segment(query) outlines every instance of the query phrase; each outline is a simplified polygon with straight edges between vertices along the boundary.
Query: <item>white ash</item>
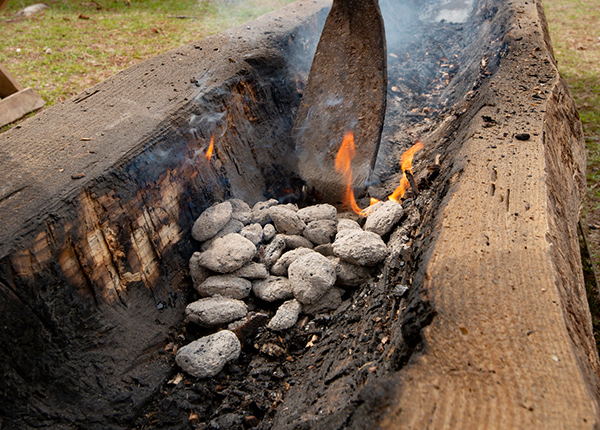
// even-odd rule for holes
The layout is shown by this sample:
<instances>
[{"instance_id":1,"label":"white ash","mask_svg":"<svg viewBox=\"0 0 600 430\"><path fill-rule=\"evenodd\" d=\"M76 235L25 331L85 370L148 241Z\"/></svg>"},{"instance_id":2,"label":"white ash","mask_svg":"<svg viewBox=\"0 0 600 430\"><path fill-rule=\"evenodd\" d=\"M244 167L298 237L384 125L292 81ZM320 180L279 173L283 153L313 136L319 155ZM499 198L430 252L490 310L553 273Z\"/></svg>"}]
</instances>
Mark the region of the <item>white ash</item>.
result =
<instances>
[{"instance_id":1,"label":"white ash","mask_svg":"<svg viewBox=\"0 0 600 430\"><path fill-rule=\"evenodd\" d=\"M231 219L232 209L231 203L226 201L215 205L205 210L195 222L192 228L192 237L196 240L200 242L207 240L215 236Z\"/></svg>"},{"instance_id":2,"label":"white ash","mask_svg":"<svg viewBox=\"0 0 600 430\"><path fill-rule=\"evenodd\" d=\"M339 232L333 245L334 254L344 261L354 264L365 266L373 266L379 263L385 259L389 252L385 243L380 236L375 233L359 230L346 229Z\"/></svg>"},{"instance_id":3,"label":"white ash","mask_svg":"<svg viewBox=\"0 0 600 430\"><path fill-rule=\"evenodd\" d=\"M384 203L379 204L372 210L368 216L364 226L364 230L367 231L373 232L381 236L384 236L389 233L392 229L400 220L404 212L402 206L396 202L390 200Z\"/></svg>"},{"instance_id":4,"label":"white ash","mask_svg":"<svg viewBox=\"0 0 600 430\"><path fill-rule=\"evenodd\" d=\"M280 257L282 255L285 248L286 247L285 242L282 237L278 237L276 236L267 246L264 251L263 260L264 264L268 267L271 267Z\"/></svg>"},{"instance_id":5,"label":"white ash","mask_svg":"<svg viewBox=\"0 0 600 430\"><path fill-rule=\"evenodd\" d=\"M287 249L294 249L302 247L307 248L313 248L314 246L312 242L303 236L295 235L277 234L276 237L281 237L284 241Z\"/></svg>"},{"instance_id":6,"label":"white ash","mask_svg":"<svg viewBox=\"0 0 600 430\"><path fill-rule=\"evenodd\" d=\"M195 287L201 297L209 297L218 295L235 299L243 299L249 297L252 287L252 282L246 279L240 277L229 275L219 275L209 277L199 285Z\"/></svg>"},{"instance_id":7,"label":"white ash","mask_svg":"<svg viewBox=\"0 0 600 430\"><path fill-rule=\"evenodd\" d=\"M235 299L218 296L208 298L200 299L188 305L185 312L188 320L201 326L206 327L213 327L228 323L242 318L248 313L248 309L246 305L243 301Z\"/></svg>"},{"instance_id":8,"label":"white ash","mask_svg":"<svg viewBox=\"0 0 600 430\"><path fill-rule=\"evenodd\" d=\"M222 273L228 273L238 269L253 259L257 251L256 246L250 241L242 236L238 233L232 233L223 237L216 239L205 252L201 253L198 261L200 265L215 272Z\"/></svg>"},{"instance_id":9,"label":"white ash","mask_svg":"<svg viewBox=\"0 0 600 430\"><path fill-rule=\"evenodd\" d=\"M268 324L267 327L272 330L277 331L287 330L295 325L302 310L302 305L298 300L294 299L283 303L277 310L275 315Z\"/></svg>"},{"instance_id":10,"label":"white ash","mask_svg":"<svg viewBox=\"0 0 600 430\"><path fill-rule=\"evenodd\" d=\"M302 234L306 225L300 218L296 212L290 209L279 206L273 206L269 208L269 214L277 231L284 234L295 235Z\"/></svg>"},{"instance_id":11,"label":"white ash","mask_svg":"<svg viewBox=\"0 0 600 430\"><path fill-rule=\"evenodd\" d=\"M253 206L252 211L252 215L253 221L260 224L264 226L266 224L271 222L271 218L269 212L270 207L278 204L278 201L274 199L271 199L267 201L258 202Z\"/></svg>"},{"instance_id":12,"label":"white ash","mask_svg":"<svg viewBox=\"0 0 600 430\"><path fill-rule=\"evenodd\" d=\"M309 240L316 245L321 245L326 244L332 242L337 232L337 220L322 219L313 221L307 224L303 234Z\"/></svg>"},{"instance_id":13,"label":"white ash","mask_svg":"<svg viewBox=\"0 0 600 430\"><path fill-rule=\"evenodd\" d=\"M240 230L240 234L252 242L256 245L259 245L263 240L263 227L258 223L253 223L245 226Z\"/></svg>"},{"instance_id":14,"label":"white ash","mask_svg":"<svg viewBox=\"0 0 600 430\"><path fill-rule=\"evenodd\" d=\"M216 376L224 367L229 362L238 359L241 352L241 344L238 338L233 332L227 330L223 330L216 333L201 338L179 349L176 356L176 362L186 373L199 378L208 378Z\"/></svg>"},{"instance_id":15,"label":"white ash","mask_svg":"<svg viewBox=\"0 0 600 430\"><path fill-rule=\"evenodd\" d=\"M272 240L275 236L277 232L274 226L274 225L269 223L264 226L263 231L263 238L265 242L268 242Z\"/></svg>"},{"instance_id":16,"label":"white ash","mask_svg":"<svg viewBox=\"0 0 600 430\"><path fill-rule=\"evenodd\" d=\"M270 272L278 276L287 276L288 272L289 265L299 257L308 253L313 252L312 250L308 248L301 247L286 252L282 255L272 267Z\"/></svg>"},{"instance_id":17,"label":"white ash","mask_svg":"<svg viewBox=\"0 0 600 430\"><path fill-rule=\"evenodd\" d=\"M263 264L251 261L240 268L231 273L231 275L236 276L243 278L250 279L265 279L269 276L269 272L266 266Z\"/></svg>"},{"instance_id":18,"label":"white ash","mask_svg":"<svg viewBox=\"0 0 600 430\"><path fill-rule=\"evenodd\" d=\"M288 274L294 295L302 304L313 304L323 296L334 285L336 278L335 267L333 263L325 257L320 254L315 252L311 252L296 259L288 268Z\"/></svg>"},{"instance_id":19,"label":"white ash","mask_svg":"<svg viewBox=\"0 0 600 430\"><path fill-rule=\"evenodd\" d=\"M313 221L326 219L331 220L336 220L337 214L337 209L333 206L329 204L319 204L300 209L298 212L298 214L303 221L307 224Z\"/></svg>"},{"instance_id":20,"label":"white ash","mask_svg":"<svg viewBox=\"0 0 600 430\"><path fill-rule=\"evenodd\" d=\"M254 281L252 284L252 291L257 298L268 302L272 302L281 300L285 300L293 298L292 288L289 278L278 276L271 276L266 279Z\"/></svg>"}]
</instances>

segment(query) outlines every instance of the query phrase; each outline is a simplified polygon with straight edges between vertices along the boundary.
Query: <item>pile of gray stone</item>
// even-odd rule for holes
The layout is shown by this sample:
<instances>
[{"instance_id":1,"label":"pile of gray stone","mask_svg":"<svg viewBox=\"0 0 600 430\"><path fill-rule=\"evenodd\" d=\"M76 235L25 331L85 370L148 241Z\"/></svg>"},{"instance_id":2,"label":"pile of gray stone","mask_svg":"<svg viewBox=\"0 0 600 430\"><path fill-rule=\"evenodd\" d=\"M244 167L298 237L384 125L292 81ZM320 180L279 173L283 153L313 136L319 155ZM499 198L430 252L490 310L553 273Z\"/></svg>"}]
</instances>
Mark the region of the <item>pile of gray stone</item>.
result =
<instances>
[{"instance_id":1,"label":"pile of gray stone","mask_svg":"<svg viewBox=\"0 0 600 430\"><path fill-rule=\"evenodd\" d=\"M267 329L275 331L287 330L294 326L301 314L316 315L334 310L341 305L344 291L369 281L375 267L383 261L390 252L384 240L403 216L402 206L394 201L380 202L373 206L363 226L346 214L340 216L334 206L327 204L314 205L300 209L294 204L279 204L277 200L259 202L252 207L238 199L232 199L212 206L202 213L193 226L192 237L201 243L200 252L195 252L190 261L190 271L195 289L201 298L186 307L186 317L189 322L214 329L227 328L188 344L177 351L176 362L183 370L196 377L211 377L220 372L227 362L239 358L241 344L234 331L249 318L248 300L268 302L278 306L273 316L265 316Z\"/></svg>"}]
</instances>

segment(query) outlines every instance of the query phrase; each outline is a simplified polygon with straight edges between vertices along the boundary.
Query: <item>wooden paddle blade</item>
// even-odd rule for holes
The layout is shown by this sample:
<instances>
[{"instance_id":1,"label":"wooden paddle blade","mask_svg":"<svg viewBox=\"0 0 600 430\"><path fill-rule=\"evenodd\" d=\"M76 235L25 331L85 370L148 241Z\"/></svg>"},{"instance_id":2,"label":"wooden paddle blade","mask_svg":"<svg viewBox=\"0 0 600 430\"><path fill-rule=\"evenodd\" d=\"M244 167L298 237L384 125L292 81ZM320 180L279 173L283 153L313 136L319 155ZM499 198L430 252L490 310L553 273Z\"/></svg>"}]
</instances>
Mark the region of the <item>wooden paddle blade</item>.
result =
<instances>
[{"instance_id":1,"label":"wooden paddle blade","mask_svg":"<svg viewBox=\"0 0 600 430\"><path fill-rule=\"evenodd\" d=\"M376 159L385 115L387 82L386 44L383 21L377 0L335 0L325 24L313 61L308 81L294 126L294 134L299 161L299 169L302 176L325 200L333 203L341 201L347 186L343 175L335 171L334 161L346 132L354 131L356 150L352 165L354 188L360 192L366 188Z\"/></svg>"}]
</instances>

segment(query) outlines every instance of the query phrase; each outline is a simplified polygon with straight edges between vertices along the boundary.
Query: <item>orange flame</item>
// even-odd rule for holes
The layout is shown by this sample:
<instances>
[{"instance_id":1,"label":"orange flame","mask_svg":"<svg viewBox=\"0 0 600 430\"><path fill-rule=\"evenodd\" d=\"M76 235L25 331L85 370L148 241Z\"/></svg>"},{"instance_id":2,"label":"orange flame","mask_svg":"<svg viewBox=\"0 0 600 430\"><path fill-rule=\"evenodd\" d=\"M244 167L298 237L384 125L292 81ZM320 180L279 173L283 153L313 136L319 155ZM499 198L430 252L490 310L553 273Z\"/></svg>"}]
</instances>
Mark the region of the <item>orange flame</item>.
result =
<instances>
[{"instance_id":1,"label":"orange flame","mask_svg":"<svg viewBox=\"0 0 600 430\"><path fill-rule=\"evenodd\" d=\"M354 135L352 131L348 131L345 135L341 146L335 158L335 171L342 174L347 184L346 192L344 198L344 204L352 208L355 213L360 214L361 210L355 200L352 181L352 170L351 163L355 155Z\"/></svg>"},{"instance_id":2,"label":"orange flame","mask_svg":"<svg viewBox=\"0 0 600 430\"><path fill-rule=\"evenodd\" d=\"M421 141L417 141L412 147L402 154L401 159L401 169L403 173L401 180L399 185L394 191L388 198L399 203L399 201L404 195L406 191L409 186L409 182L405 172L408 170L412 175L412 161L415 153L422 149L424 146Z\"/></svg>"},{"instance_id":3,"label":"orange flame","mask_svg":"<svg viewBox=\"0 0 600 430\"><path fill-rule=\"evenodd\" d=\"M374 205L380 201L371 197L370 205L365 209L361 209L356 202L353 190L352 177L353 174L351 164L355 154L354 135L352 131L348 131L345 135L341 146L335 158L335 170L342 175L347 184L344 200L344 204L349 207L360 216L368 216ZM412 173L412 161L416 152L422 149L424 146L420 140L415 145L401 155L401 167L403 174L399 185L393 193L387 198L400 204L400 200L404 195L409 185L408 180L404 172L408 170Z\"/></svg>"},{"instance_id":4,"label":"orange flame","mask_svg":"<svg viewBox=\"0 0 600 430\"><path fill-rule=\"evenodd\" d=\"M209 161L210 161L211 158L213 153L214 147L214 132L211 136L211 139L209 147L205 155L206 160Z\"/></svg>"}]
</instances>

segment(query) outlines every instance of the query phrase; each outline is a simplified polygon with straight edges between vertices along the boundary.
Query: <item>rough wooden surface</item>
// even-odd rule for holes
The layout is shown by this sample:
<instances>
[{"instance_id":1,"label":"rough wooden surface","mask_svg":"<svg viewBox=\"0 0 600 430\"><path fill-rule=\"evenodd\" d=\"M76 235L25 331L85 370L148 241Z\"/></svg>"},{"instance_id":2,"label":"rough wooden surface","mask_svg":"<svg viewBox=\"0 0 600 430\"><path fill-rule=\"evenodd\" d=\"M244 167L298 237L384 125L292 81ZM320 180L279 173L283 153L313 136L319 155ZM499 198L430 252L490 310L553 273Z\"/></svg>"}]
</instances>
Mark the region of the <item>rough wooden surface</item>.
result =
<instances>
[{"instance_id":1,"label":"rough wooden surface","mask_svg":"<svg viewBox=\"0 0 600 430\"><path fill-rule=\"evenodd\" d=\"M4 425L56 428L62 422L89 428L126 427L170 374L173 368L162 355L180 321L192 290L185 273L193 249L189 232L196 217L213 202L235 196L251 202L293 189L293 142L291 138L293 111L300 103L301 82L305 79L328 6L327 1L302 1L232 30L174 50L137 65L67 101L46 110L0 136L0 239L0 311L3 316L3 328L0 332L0 416L6 416ZM204 158L212 133L215 137L215 154L209 162Z\"/></svg>"},{"instance_id":2,"label":"rough wooden surface","mask_svg":"<svg viewBox=\"0 0 600 430\"><path fill-rule=\"evenodd\" d=\"M26 88L0 100L0 127L15 121L29 113L42 108L45 104L44 100L31 88Z\"/></svg>"},{"instance_id":3,"label":"rough wooden surface","mask_svg":"<svg viewBox=\"0 0 600 430\"><path fill-rule=\"evenodd\" d=\"M7 69L0 65L0 98L8 97L10 95L22 90L22 88L15 78L10 73Z\"/></svg>"},{"instance_id":4,"label":"rough wooden surface","mask_svg":"<svg viewBox=\"0 0 600 430\"><path fill-rule=\"evenodd\" d=\"M564 81L560 79L551 52L541 2L517 1L498 15L510 23L503 41L508 44L507 57L479 95L479 109L472 113L472 120L458 134L459 147L452 172L457 177L436 221L438 234L417 280L422 284L422 299L429 302L438 314L422 332L422 353L416 354L399 374L398 387L381 427L389 429L415 429L598 428L600 421L598 398L598 354L594 343L582 275L576 227L585 183L585 157L582 133L573 101ZM516 133L530 133L530 140L515 140ZM497 121L493 128L483 122L484 115ZM514 117L511 107L521 107L525 110Z\"/></svg>"}]
</instances>

